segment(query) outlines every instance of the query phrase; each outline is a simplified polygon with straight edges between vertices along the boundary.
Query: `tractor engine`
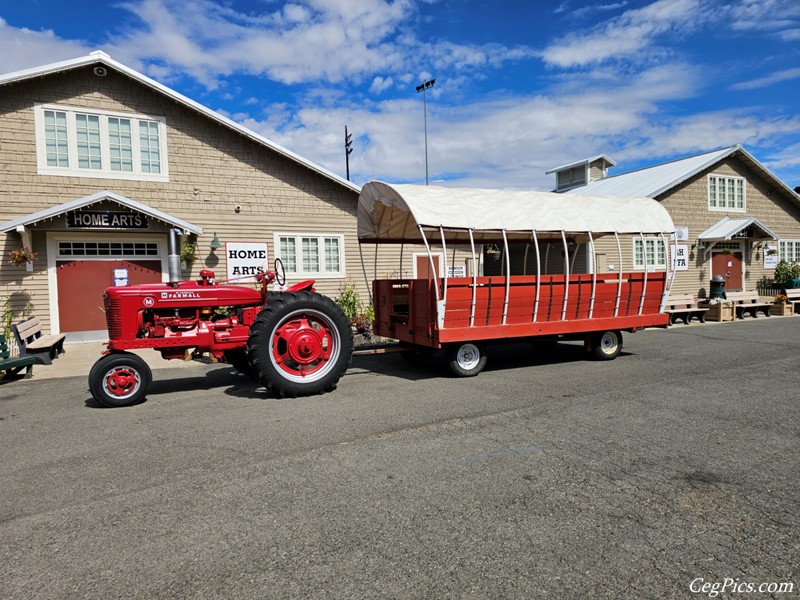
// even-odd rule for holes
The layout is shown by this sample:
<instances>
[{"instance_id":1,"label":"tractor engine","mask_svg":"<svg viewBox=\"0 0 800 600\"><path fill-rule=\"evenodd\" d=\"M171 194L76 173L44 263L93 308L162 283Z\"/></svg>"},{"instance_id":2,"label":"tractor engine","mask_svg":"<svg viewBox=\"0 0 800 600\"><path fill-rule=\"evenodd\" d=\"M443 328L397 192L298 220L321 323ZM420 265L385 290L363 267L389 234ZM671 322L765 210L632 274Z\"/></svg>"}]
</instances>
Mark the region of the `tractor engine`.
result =
<instances>
[{"instance_id":1,"label":"tractor engine","mask_svg":"<svg viewBox=\"0 0 800 600\"><path fill-rule=\"evenodd\" d=\"M216 285L213 271L203 270L199 281L188 281L171 284L146 284L134 286L108 288L103 295L109 335L108 348L110 352L140 348L152 348L160 351L164 358L182 358L186 349L191 348L210 352L219 358L227 351L245 350L250 326L265 303L265 285L262 290L232 285Z\"/></svg>"}]
</instances>

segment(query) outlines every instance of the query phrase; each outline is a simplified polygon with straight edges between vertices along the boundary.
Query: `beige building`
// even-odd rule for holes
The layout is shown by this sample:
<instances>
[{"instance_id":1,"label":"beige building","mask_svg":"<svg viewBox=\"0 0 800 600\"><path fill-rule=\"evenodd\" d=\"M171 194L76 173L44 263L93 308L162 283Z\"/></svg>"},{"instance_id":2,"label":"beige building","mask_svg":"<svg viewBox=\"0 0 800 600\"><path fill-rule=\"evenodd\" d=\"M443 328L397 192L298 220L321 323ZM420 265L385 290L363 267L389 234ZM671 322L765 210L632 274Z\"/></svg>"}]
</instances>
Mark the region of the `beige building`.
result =
<instances>
[{"instance_id":1,"label":"beige building","mask_svg":"<svg viewBox=\"0 0 800 600\"><path fill-rule=\"evenodd\" d=\"M616 164L603 154L551 169L557 179L556 191L571 194L603 196L649 197L660 201L669 212L678 230L676 239L666 240L672 255L677 245L674 292L705 296L709 291L711 278L717 275L724 277L727 290L755 291L760 280L772 277L778 260L800 261L800 197L788 186L776 177L743 148L738 145L614 176L608 176L607 170ZM631 260L636 269L666 270L667 256L662 239L632 239L624 240L622 252L626 261ZM618 249L606 242L597 245L595 260L598 271L614 270Z\"/></svg>"},{"instance_id":2,"label":"beige building","mask_svg":"<svg viewBox=\"0 0 800 600\"><path fill-rule=\"evenodd\" d=\"M196 243L196 259L183 267L182 277L197 277L200 269L213 269L220 280L228 275L230 251L267 246L269 265L277 255L284 263L289 283L314 278L319 292L335 296L348 281L357 285L366 301L365 277L384 276L396 267L370 256L363 268L356 236L357 186L114 60L100 51L88 56L0 77L0 251L0 302L18 318L24 309L40 317L47 331L68 333L69 339L101 339L106 335L101 290L116 284L167 281L168 232L175 227L182 232L181 245ZM28 246L37 254L34 262L15 265L8 261L9 252Z\"/></svg>"}]
</instances>

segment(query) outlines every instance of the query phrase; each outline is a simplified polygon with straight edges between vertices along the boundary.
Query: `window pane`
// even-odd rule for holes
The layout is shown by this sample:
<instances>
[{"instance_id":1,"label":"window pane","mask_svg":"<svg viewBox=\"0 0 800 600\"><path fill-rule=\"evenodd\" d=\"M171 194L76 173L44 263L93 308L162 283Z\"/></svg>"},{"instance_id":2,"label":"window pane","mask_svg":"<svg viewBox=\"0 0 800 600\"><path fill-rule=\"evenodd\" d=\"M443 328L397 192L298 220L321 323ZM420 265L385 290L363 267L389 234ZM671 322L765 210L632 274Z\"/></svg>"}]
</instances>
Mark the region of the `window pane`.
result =
<instances>
[{"instance_id":1,"label":"window pane","mask_svg":"<svg viewBox=\"0 0 800 600\"><path fill-rule=\"evenodd\" d=\"M715 177L709 177L709 207L717 207L717 202L716 200L717 196L717 183Z\"/></svg>"},{"instance_id":2,"label":"window pane","mask_svg":"<svg viewBox=\"0 0 800 600\"><path fill-rule=\"evenodd\" d=\"M156 122L148 121L139 121L140 152L141 168L143 172L160 173L160 163L158 125Z\"/></svg>"},{"instance_id":3,"label":"window pane","mask_svg":"<svg viewBox=\"0 0 800 600\"><path fill-rule=\"evenodd\" d=\"M131 122L129 119L123 119L108 117L109 139L110 165L113 171L133 172Z\"/></svg>"},{"instance_id":4,"label":"window pane","mask_svg":"<svg viewBox=\"0 0 800 600\"><path fill-rule=\"evenodd\" d=\"M634 240L634 263L635 267L644 267L644 258L642 242L641 240Z\"/></svg>"},{"instance_id":5,"label":"window pane","mask_svg":"<svg viewBox=\"0 0 800 600\"><path fill-rule=\"evenodd\" d=\"M285 270L290 273L297 273L296 248L295 238L287 237L281 237L280 239L281 257Z\"/></svg>"},{"instance_id":6,"label":"window pane","mask_svg":"<svg viewBox=\"0 0 800 600\"><path fill-rule=\"evenodd\" d=\"M45 131L45 149L47 166L54 167L69 167L66 113L55 111L44 111Z\"/></svg>"},{"instance_id":7,"label":"window pane","mask_svg":"<svg viewBox=\"0 0 800 600\"><path fill-rule=\"evenodd\" d=\"M75 117L77 144L78 167L84 169L91 169L96 170L102 168L101 161L100 126L99 117L95 115L77 114Z\"/></svg>"},{"instance_id":8,"label":"window pane","mask_svg":"<svg viewBox=\"0 0 800 600\"><path fill-rule=\"evenodd\" d=\"M339 263L339 249L338 238L325 238L325 272L337 272L340 270Z\"/></svg>"},{"instance_id":9,"label":"window pane","mask_svg":"<svg viewBox=\"0 0 800 600\"><path fill-rule=\"evenodd\" d=\"M316 238L303 237L302 240L302 250L303 272L319 272L319 240Z\"/></svg>"}]
</instances>

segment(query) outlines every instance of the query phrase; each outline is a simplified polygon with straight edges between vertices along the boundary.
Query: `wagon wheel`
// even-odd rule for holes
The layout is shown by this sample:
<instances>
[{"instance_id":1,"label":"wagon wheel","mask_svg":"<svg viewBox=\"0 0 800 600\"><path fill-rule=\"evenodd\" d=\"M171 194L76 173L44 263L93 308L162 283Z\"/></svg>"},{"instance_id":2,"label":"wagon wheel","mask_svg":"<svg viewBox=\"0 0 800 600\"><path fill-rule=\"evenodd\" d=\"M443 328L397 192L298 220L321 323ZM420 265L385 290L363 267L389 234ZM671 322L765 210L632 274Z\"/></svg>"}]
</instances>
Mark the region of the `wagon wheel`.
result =
<instances>
[{"instance_id":1,"label":"wagon wheel","mask_svg":"<svg viewBox=\"0 0 800 600\"><path fill-rule=\"evenodd\" d=\"M487 361L487 356L485 346L478 342L454 343L447 348L447 360L449 368L454 375L461 377L470 377L479 374L485 366Z\"/></svg>"},{"instance_id":2,"label":"wagon wheel","mask_svg":"<svg viewBox=\"0 0 800 600\"><path fill-rule=\"evenodd\" d=\"M121 407L136 404L145 398L152 380L152 371L145 361L135 354L127 352L122 352L104 356L95 363L90 371L88 379L90 391L95 400L106 407Z\"/></svg>"},{"instance_id":3,"label":"wagon wheel","mask_svg":"<svg viewBox=\"0 0 800 600\"><path fill-rule=\"evenodd\" d=\"M267 388L280 397L296 397L323 393L333 390L351 362L353 347L353 334L348 320L339 306L329 298L313 292L301 291L283 294L269 302L259 314L251 327L248 343L248 355L253 371Z\"/></svg>"},{"instance_id":4,"label":"wagon wheel","mask_svg":"<svg viewBox=\"0 0 800 600\"><path fill-rule=\"evenodd\" d=\"M599 360L613 360L621 353L623 342L621 331L610 330L612 331L599 332L592 334L590 338L590 347L595 358Z\"/></svg>"}]
</instances>

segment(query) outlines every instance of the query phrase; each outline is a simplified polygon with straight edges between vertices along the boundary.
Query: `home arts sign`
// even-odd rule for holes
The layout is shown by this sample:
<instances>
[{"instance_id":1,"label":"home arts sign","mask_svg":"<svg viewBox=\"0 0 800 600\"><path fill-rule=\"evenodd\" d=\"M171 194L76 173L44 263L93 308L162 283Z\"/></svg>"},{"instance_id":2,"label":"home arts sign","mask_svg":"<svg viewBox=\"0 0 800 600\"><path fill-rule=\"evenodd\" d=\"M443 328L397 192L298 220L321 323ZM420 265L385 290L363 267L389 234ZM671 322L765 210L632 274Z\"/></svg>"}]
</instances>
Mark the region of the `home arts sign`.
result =
<instances>
[{"instance_id":1,"label":"home arts sign","mask_svg":"<svg viewBox=\"0 0 800 600\"><path fill-rule=\"evenodd\" d=\"M66 214L67 228L113 229L148 229L148 224L147 216L140 213L135 213L115 211L77 211Z\"/></svg>"}]
</instances>

